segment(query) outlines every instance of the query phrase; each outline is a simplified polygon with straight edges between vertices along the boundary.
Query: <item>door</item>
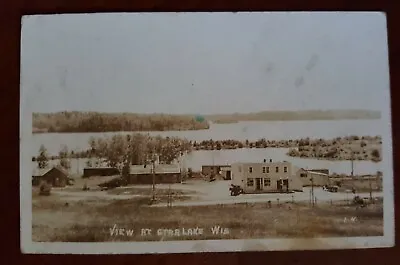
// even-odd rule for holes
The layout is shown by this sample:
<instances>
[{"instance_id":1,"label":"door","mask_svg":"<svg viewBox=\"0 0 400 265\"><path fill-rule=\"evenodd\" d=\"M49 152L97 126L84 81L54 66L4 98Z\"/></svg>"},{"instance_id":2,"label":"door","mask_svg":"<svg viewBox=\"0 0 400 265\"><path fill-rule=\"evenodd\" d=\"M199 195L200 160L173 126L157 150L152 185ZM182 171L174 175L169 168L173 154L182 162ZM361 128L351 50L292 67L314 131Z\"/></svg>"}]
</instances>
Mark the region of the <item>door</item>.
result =
<instances>
[{"instance_id":1,"label":"door","mask_svg":"<svg viewBox=\"0 0 400 265\"><path fill-rule=\"evenodd\" d=\"M226 172L226 178L227 180L231 180L231 171L229 170L227 171Z\"/></svg>"},{"instance_id":2,"label":"door","mask_svg":"<svg viewBox=\"0 0 400 265\"><path fill-rule=\"evenodd\" d=\"M288 179L284 179L286 180L283 180L283 185L286 191L289 191L289 183Z\"/></svg>"},{"instance_id":3,"label":"door","mask_svg":"<svg viewBox=\"0 0 400 265\"><path fill-rule=\"evenodd\" d=\"M256 178L256 190L262 190L262 178Z\"/></svg>"},{"instance_id":4,"label":"door","mask_svg":"<svg viewBox=\"0 0 400 265\"><path fill-rule=\"evenodd\" d=\"M281 180L277 180L277 190L280 191L282 190L282 181Z\"/></svg>"}]
</instances>

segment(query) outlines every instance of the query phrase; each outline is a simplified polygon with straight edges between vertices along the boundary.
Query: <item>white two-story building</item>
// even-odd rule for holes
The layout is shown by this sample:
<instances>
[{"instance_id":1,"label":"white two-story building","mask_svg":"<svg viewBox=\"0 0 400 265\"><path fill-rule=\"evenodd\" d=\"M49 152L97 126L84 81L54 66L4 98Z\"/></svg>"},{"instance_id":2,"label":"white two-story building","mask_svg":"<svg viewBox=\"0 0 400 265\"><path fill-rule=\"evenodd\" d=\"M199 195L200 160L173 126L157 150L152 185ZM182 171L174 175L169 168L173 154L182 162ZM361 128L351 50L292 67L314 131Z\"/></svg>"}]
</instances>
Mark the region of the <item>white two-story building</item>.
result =
<instances>
[{"instance_id":1,"label":"white two-story building","mask_svg":"<svg viewBox=\"0 0 400 265\"><path fill-rule=\"evenodd\" d=\"M235 163L231 165L231 172L232 184L242 187L244 193L257 193L280 192L303 191L303 184L296 172L291 172L293 171L291 163L286 161L280 162L273 162L270 160L269 162L257 163Z\"/></svg>"}]
</instances>

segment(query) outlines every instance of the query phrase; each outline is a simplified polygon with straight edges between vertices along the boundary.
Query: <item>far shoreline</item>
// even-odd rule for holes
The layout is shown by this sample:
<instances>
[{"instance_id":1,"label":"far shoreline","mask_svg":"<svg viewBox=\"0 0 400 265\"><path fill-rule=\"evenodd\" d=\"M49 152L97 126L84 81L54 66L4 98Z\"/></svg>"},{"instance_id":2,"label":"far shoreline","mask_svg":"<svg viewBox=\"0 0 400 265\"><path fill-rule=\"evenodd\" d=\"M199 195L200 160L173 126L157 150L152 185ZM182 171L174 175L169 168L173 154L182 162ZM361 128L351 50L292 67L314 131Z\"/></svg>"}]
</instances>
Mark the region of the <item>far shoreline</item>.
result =
<instances>
[{"instance_id":1,"label":"far shoreline","mask_svg":"<svg viewBox=\"0 0 400 265\"><path fill-rule=\"evenodd\" d=\"M232 124L242 122L279 122L302 121L329 121L352 120L376 120L381 118L381 111L363 110L344 110L322 110L280 111L265 111L249 113L215 114L201 115L203 114L175 114L155 113L151 114L129 113L112 113L69 111L64 111L52 113L32 113L32 133L100 133L124 131L131 132L145 132L180 131L205 130L210 129L210 124Z\"/></svg>"},{"instance_id":2,"label":"far shoreline","mask_svg":"<svg viewBox=\"0 0 400 265\"><path fill-rule=\"evenodd\" d=\"M32 134L76 134L99 133L151 133L174 132L179 132L202 131L207 131L211 129L210 123L218 125L225 125L243 123L250 122L254 123L285 122L308 122L306 121L315 122L320 122L327 121L331 122L340 121L362 121L379 120L379 118L339 118L335 119L299 119L277 120L272 119L270 120L246 120L224 121L208 121L208 127L200 128L179 129L171 130L131 130L129 131L121 130L83 131L49 131L48 129L44 129L32 128Z\"/></svg>"}]
</instances>

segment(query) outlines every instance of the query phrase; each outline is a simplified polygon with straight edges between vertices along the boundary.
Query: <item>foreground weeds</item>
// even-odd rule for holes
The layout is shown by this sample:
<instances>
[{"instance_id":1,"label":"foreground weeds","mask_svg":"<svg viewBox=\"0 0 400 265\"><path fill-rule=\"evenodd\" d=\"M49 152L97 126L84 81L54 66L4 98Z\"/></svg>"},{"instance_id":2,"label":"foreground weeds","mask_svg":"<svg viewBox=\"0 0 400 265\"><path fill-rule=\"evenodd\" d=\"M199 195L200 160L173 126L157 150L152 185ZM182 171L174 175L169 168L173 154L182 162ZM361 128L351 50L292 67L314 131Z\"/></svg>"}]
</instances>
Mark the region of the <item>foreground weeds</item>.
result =
<instances>
[{"instance_id":1,"label":"foreground weeds","mask_svg":"<svg viewBox=\"0 0 400 265\"><path fill-rule=\"evenodd\" d=\"M331 237L376 236L383 235L383 209L381 201L363 208L345 204L341 205L320 204L314 208L304 203L287 203L270 207L263 203L251 204L240 204L185 207L148 207L149 202L148 197L128 200L71 202L67 205L60 201L35 202L33 206L33 241L72 242L136 241L180 240L197 239L243 239L250 238ZM159 228L172 229L181 229L179 236L156 233ZM186 232L191 228L203 228L203 234L193 235L182 233L183 228ZM211 228L217 227L228 228L229 232L224 234L213 234ZM152 229L152 235L141 236L142 229ZM118 229L125 229L120 234Z\"/></svg>"}]
</instances>

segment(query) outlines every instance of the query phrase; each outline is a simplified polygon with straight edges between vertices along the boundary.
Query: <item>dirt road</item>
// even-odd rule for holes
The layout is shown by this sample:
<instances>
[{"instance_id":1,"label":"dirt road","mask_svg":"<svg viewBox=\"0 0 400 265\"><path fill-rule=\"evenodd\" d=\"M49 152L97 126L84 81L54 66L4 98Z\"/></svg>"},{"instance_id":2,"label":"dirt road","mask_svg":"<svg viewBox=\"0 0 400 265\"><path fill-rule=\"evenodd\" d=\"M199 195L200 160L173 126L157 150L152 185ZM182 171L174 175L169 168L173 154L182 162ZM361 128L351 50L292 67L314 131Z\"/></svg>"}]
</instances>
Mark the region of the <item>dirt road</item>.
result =
<instances>
[{"instance_id":1,"label":"dirt road","mask_svg":"<svg viewBox=\"0 0 400 265\"><path fill-rule=\"evenodd\" d=\"M295 201L310 201L310 188L304 186L303 191L289 194L279 194L275 193L265 194L242 194L238 196L230 196L229 188L230 182L226 181L204 182L206 181L192 181L184 184L179 183L173 184L157 184L155 189L168 189L169 187L173 190L191 191L196 193L191 200L187 201L174 202L173 206L187 206L206 205L225 204L262 202L266 202L270 201L275 203L279 200L280 202ZM130 187L121 187L116 189L122 190L121 194L111 194L106 191L69 191L66 189L54 189L53 192L69 200L80 200L97 198L106 199L128 199L136 197L146 196L147 195L129 194L122 191L125 189L129 190ZM317 201L329 201L350 200L355 196L351 193L333 193L321 190L323 188L314 188L314 194ZM135 185L134 188L144 188L148 189L152 185ZM383 192L374 192L372 197L383 197ZM359 197L369 197L369 193L359 193ZM160 207L167 206L167 204L156 204L151 207Z\"/></svg>"},{"instance_id":2,"label":"dirt road","mask_svg":"<svg viewBox=\"0 0 400 265\"><path fill-rule=\"evenodd\" d=\"M136 197L140 197L143 195L129 194L120 194L116 195L107 193L107 191L72 191L57 189L53 189L51 193L59 195L60 200L61 199L70 200L76 200L95 199L97 198L102 199L119 200L130 199Z\"/></svg>"}]
</instances>

